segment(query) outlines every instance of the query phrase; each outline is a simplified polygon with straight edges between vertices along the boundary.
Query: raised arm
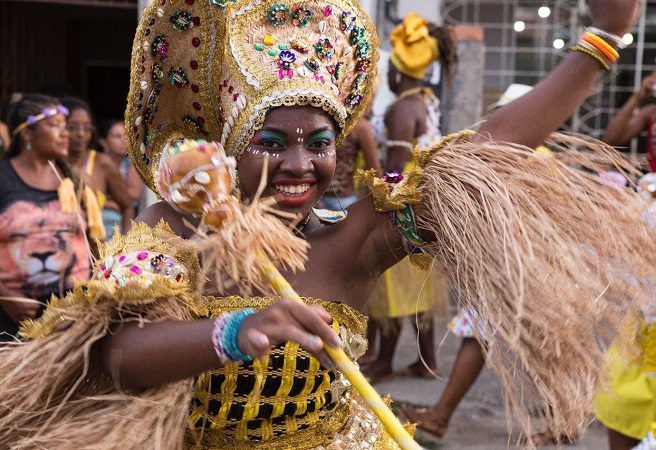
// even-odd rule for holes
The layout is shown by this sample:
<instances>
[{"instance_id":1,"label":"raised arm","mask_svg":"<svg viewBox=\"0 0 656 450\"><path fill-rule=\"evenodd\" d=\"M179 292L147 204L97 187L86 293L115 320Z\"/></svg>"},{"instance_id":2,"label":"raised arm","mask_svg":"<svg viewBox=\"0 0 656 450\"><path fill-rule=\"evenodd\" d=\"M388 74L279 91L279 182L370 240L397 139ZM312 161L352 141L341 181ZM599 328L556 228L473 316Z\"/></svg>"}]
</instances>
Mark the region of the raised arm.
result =
<instances>
[{"instance_id":1,"label":"raised arm","mask_svg":"<svg viewBox=\"0 0 656 450\"><path fill-rule=\"evenodd\" d=\"M571 52L552 72L528 93L493 113L480 129L480 134L475 140L490 139L496 141L505 141L518 143L533 148L542 143L550 133L565 121L587 96L591 94L598 79L601 67L598 61L586 54L579 52ZM594 26L609 33L621 36L633 25L638 12L639 0L588 0Z\"/></svg>"},{"instance_id":2,"label":"raised arm","mask_svg":"<svg viewBox=\"0 0 656 450\"><path fill-rule=\"evenodd\" d=\"M617 146L625 144L638 135L644 128L650 115L656 112L656 104L646 105L636 112L647 99L656 95L656 90L653 88L656 83L656 72L654 72L643 79L639 90L633 93L622 107L616 114L608 125L602 138L602 140L610 145Z\"/></svg>"}]
</instances>

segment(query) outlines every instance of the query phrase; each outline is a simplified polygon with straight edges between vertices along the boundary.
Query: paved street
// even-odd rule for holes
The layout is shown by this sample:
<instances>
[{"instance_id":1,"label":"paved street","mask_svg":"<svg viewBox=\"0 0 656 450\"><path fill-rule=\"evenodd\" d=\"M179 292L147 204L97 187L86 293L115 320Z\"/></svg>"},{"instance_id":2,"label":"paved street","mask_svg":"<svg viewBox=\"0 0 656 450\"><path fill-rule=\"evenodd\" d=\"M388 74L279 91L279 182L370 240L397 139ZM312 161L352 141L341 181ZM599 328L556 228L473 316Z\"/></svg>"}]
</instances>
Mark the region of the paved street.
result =
<instances>
[{"instance_id":1,"label":"paved street","mask_svg":"<svg viewBox=\"0 0 656 450\"><path fill-rule=\"evenodd\" d=\"M502 450L515 447L514 442L509 444L500 386L493 371L486 367L473 387L461 403L452 420L447 434L444 439L437 440L419 430L416 435L420 443L430 449L449 450L469 449L474 450ZM396 376L393 380L379 383L375 386L380 394L390 394L395 403L405 402L415 405L429 405L435 402L444 386L460 343L460 339L446 331L447 318L438 320L436 336L438 342L445 338L438 354L443 378L436 380ZM562 446L566 450L608 450L605 430L598 422L594 422L583 436L575 444ZM418 353L415 338L409 326L404 327L394 363L394 369L398 370L415 361ZM539 447L545 449L556 449L556 446Z\"/></svg>"}]
</instances>

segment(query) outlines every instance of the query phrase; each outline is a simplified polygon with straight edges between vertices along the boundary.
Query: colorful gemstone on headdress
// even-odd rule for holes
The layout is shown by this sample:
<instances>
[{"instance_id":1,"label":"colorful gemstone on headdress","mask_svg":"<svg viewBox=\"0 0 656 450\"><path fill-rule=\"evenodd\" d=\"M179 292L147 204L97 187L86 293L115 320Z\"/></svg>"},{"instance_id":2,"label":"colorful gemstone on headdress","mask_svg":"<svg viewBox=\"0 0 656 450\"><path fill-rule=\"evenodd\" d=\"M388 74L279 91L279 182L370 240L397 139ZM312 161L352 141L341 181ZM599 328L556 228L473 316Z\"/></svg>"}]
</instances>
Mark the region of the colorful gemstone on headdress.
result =
<instances>
[{"instance_id":1,"label":"colorful gemstone on headdress","mask_svg":"<svg viewBox=\"0 0 656 450\"><path fill-rule=\"evenodd\" d=\"M315 50L319 58L323 61L330 61L334 54L334 47L330 42L328 38L318 40L317 44L315 44Z\"/></svg>"},{"instance_id":2,"label":"colorful gemstone on headdress","mask_svg":"<svg viewBox=\"0 0 656 450\"><path fill-rule=\"evenodd\" d=\"M357 44L363 41L365 36L365 29L361 27L356 27L351 31L349 39L349 43L353 45Z\"/></svg>"},{"instance_id":3,"label":"colorful gemstone on headdress","mask_svg":"<svg viewBox=\"0 0 656 450\"><path fill-rule=\"evenodd\" d=\"M258 51L262 51L264 48L264 44L260 43L256 43L254 46L255 50Z\"/></svg>"},{"instance_id":4,"label":"colorful gemstone on headdress","mask_svg":"<svg viewBox=\"0 0 656 450\"><path fill-rule=\"evenodd\" d=\"M292 68L294 63L296 60L296 56L293 52L288 50L283 50L279 55L279 60L277 64L280 68L278 74L280 79L284 78L285 75L289 78L293 77L293 72Z\"/></svg>"},{"instance_id":5,"label":"colorful gemstone on headdress","mask_svg":"<svg viewBox=\"0 0 656 450\"><path fill-rule=\"evenodd\" d=\"M359 71L366 71L369 66L370 66L371 62L371 60L367 57L360 57L356 62L356 69Z\"/></svg>"},{"instance_id":6,"label":"colorful gemstone on headdress","mask_svg":"<svg viewBox=\"0 0 656 450\"><path fill-rule=\"evenodd\" d=\"M291 47L296 50L302 53L308 53L312 49L312 45L310 41L307 37L297 34L292 37L291 43Z\"/></svg>"},{"instance_id":7,"label":"colorful gemstone on headdress","mask_svg":"<svg viewBox=\"0 0 656 450\"><path fill-rule=\"evenodd\" d=\"M183 68L179 67L172 67L169 71L169 80L171 84L179 88L186 86L189 82L188 76L186 72Z\"/></svg>"},{"instance_id":8,"label":"colorful gemstone on headdress","mask_svg":"<svg viewBox=\"0 0 656 450\"><path fill-rule=\"evenodd\" d=\"M270 46L274 44L275 43L275 39L271 34L267 35L263 38L263 43L268 46Z\"/></svg>"},{"instance_id":9,"label":"colorful gemstone on headdress","mask_svg":"<svg viewBox=\"0 0 656 450\"><path fill-rule=\"evenodd\" d=\"M355 78L355 79L352 85L352 89L359 92L363 91L365 88L368 80L368 76L364 73L359 73Z\"/></svg>"},{"instance_id":10,"label":"colorful gemstone on headdress","mask_svg":"<svg viewBox=\"0 0 656 450\"><path fill-rule=\"evenodd\" d=\"M351 92L347 97L345 101L345 106L349 109L354 109L359 105L362 100L363 96L355 92Z\"/></svg>"},{"instance_id":11,"label":"colorful gemstone on headdress","mask_svg":"<svg viewBox=\"0 0 656 450\"><path fill-rule=\"evenodd\" d=\"M193 70L197 70L198 68L198 62L195 60L191 60L189 65Z\"/></svg>"},{"instance_id":12,"label":"colorful gemstone on headdress","mask_svg":"<svg viewBox=\"0 0 656 450\"><path fill-rule=\"evenodd\" d=\"M313 11L309 8L305 6L302 6L295 8L292 17L292 23L297 26L304 27L308 25L312 20L314 16Z\"/></svg>"},{"instance_id":13,"label":"colorful gemstone on headdress","mask_svg":"<svg viewBox=\"0 0 656 450\"><path fill-rule=\"evenodd\" d=\"M358 58L362 58L367 56L370 50L370 46L369 45L366 41L361 41L358 45L356 49L356 57Z\"/></svg>"},{"instance_id":14,"label":"colorful gemstone on headdress","mask_svg":"<svg viewBox=\"0 0 656 450\"><path fill-rule=\"evenodd\" d=\"M178 30L185 30L193 27L194 25L193 19L194 19L192 14L186 10L179 10L173 14L170 18L170 20L174 28Z\"/></svg>"},{"instance_id":15,"label":"colorful gemstone on headdress","mask_svg":"<svg viewBox=\"0 0 656 450\"><path fill-rule=\"evenodd\" d=\"M331 16L332 12L332 6L328 5L324 8L323 13L325 17L327 17Z\"/></svg>"},{"instance_id":16,"label":"colorful gemstone on headdress","mask_svg":"<svg viewBox=\"0 0 656 450\"><path fill-rule=\"evenodd\" d=\"M349 32L356 27L356 19L350 11L343 11L340 18L340 24L341 30L345 32Z\"/></svg>"},{"instance_id":17,"label":"colorful gemstone on headdress","mask_svg":"<svg viewBox=\"0 0 656 450\"><path fill-rule=\"evenodd\" d=\"M269 9L269 13L268 18L271 23L276 27L284 25L289 21L290 10L283 4L276 4Z\"/></svg>"},{"instance_id":18,"label":"colorful gemstone on headdress","mask_svg":"<svg viewBox=\"0 0 656 450\"><path fill-rule=\"evenodd\" d=\"M229 1L233 4L236 0L210 0L212 4L222 7L225 7Z\"/></svg>"},{"instance_id":19,"label":"colorful gemstone on headdress","mask_svg":"<svg viewBox=\"0 0 656 450\"><path fill-rule=\"evenodd\" d=\"M151 47L151 52L153 56L160 55L158 56L163 56L167 54L169 44L164 35L161 34L156 36L153 40Z\"/></svg>"},{"instance_id":20,"label":"colorful gemstone on headdress","mask_svg":"<svg viewBox=\"0 0 656 450\"><path fill-rule=\"evenodd\" d=\"M163 69L160 64L156 63L154 63L152 68L151 75L152 75L152 79L156 82L160 82L163 78L164 77L164 73Z\"/></svg>"},{"instance_id":21,"label":"colorful gemstone on headdress","mask_svg":"<svg viewBox=\"0 0 656 450\"><path fill-rule=\"evenodd\" d=\"M319 71L320 67L320 61L318 61L316 57L311 57L305 61L304 64L308 69L315 73Z\"/></svg>"}]
</instances>

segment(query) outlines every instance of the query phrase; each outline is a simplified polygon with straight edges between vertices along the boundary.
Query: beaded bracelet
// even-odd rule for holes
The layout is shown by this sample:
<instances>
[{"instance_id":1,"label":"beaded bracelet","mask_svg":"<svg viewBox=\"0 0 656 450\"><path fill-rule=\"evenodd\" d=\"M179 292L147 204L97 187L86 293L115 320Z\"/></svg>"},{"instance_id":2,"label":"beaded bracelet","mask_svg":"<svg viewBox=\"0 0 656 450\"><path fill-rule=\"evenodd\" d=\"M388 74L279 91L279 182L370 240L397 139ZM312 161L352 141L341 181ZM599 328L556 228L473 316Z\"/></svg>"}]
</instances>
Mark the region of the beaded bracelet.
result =
<instances>
[{"instance_id":1,"label":"beaded bracelet","mask_svg":"<svg viewBox=\"0 0 656 450\"><path fill-rule=\"evenodd\" d=\"M228 364L231 360L225 349L223 345L222 338L227 320L232 314L227 312L221 314L215 318L212 333L212 342L216 353L222 365Z\"/></svg>"},{"instance_id":2,"label":"beaded bracelet","mask_svg":"<svg viewBox=\"0 0 656 450\"><path fill-rule=\"evenodd\" d=\"M222 313L215 319L212 334L212 340L215 351L222 364L230 362L249 362L253 360L252 357L242 352L238 343L238 332L244 320L249 316L257 312L254 308L247 308L242 310L231 313Z\"/></svg>"},{"instance_id":3,"label":"beaded bracelet","mask_svg":"<svg viewBox=\"0 0 656 450\"><path fill-rule=\"evenodd\" d=\"M605 71L610 71L610 64L599 52L590 49L582 43L578 43L580 44L570 47L570 51L577 51L588 55L592 57L597 60Z\"/></svg>"},{"instance_id":4,"label":"beaded bracelet","mask_svg":"<svg viewBox=\"0 0 656 450\"><path fill-rule=\"evenodd\" d=\"M248 308L234 312L228 319L227 319L222 337L222 342L224 350L232 361L242 361L249 362L253 360L252 356L247 355L240 350L238 343L238 332L244 320L249 316L258 312L253 308Z\"/></svg>"}]
</instances>

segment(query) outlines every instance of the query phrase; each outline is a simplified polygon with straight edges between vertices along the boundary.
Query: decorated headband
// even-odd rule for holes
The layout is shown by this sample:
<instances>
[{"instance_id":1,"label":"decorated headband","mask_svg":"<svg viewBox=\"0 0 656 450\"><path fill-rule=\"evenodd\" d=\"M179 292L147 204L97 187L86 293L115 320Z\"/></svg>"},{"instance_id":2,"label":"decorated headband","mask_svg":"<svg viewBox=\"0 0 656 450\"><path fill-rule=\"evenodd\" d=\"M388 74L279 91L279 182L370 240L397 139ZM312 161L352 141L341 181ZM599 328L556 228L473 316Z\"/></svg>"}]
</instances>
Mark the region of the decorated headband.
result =
<instances>
[{"instance_id":1,"label":"decorated headband","mask_svg":"<svg viewBox=\"0 0 656 450\"><path fill-rule=\"evenodd\" d=\"M148 186L157 193L155 176L162 151L170 141L183 138L219 141L228 154L238 159L254 134L261 127L268 112L278 106L308 105L322 109L333 117L338 127L337 142L349 132L363 112L370 98L377 73L378 43L375 28L356 0L239 0L222 2L217 0L186 0L182 2L155 0L145 11L137 31L133 48L131 81L126 118L129 153L138 171Z\"/></svg>"},{"instance_id":2,"label":"decorated headband","mask_svg":"<svg viewBox=\"0 0 656 450\"><path fill-rule=\"evenodd\" d=\"M409 13L404 19L402 23L395 27L390 36L390 41L392 45L392 52L390 58L391 63L402 73L416 79L423 79L428 69L433 62L439 60L440 56L438 41L429 34L428 23L426 20L415 13Z\"/></svg>"},{"instance_id":3,"label":"decorated headband","mask_svg":"<svg viewBox=\"0 0 656 450\"><path fill-rule=\"evenodd\" d=\"M12 136L16 136L21 130L29 126L33 125L39 121L57 114L69 115L69 110L63 105L60 104L55 107L50 107L43 109L41 113L35 116L30 114L27 118L27 120L18 125L13 131Z\"/></svg>"}]
</instances>

